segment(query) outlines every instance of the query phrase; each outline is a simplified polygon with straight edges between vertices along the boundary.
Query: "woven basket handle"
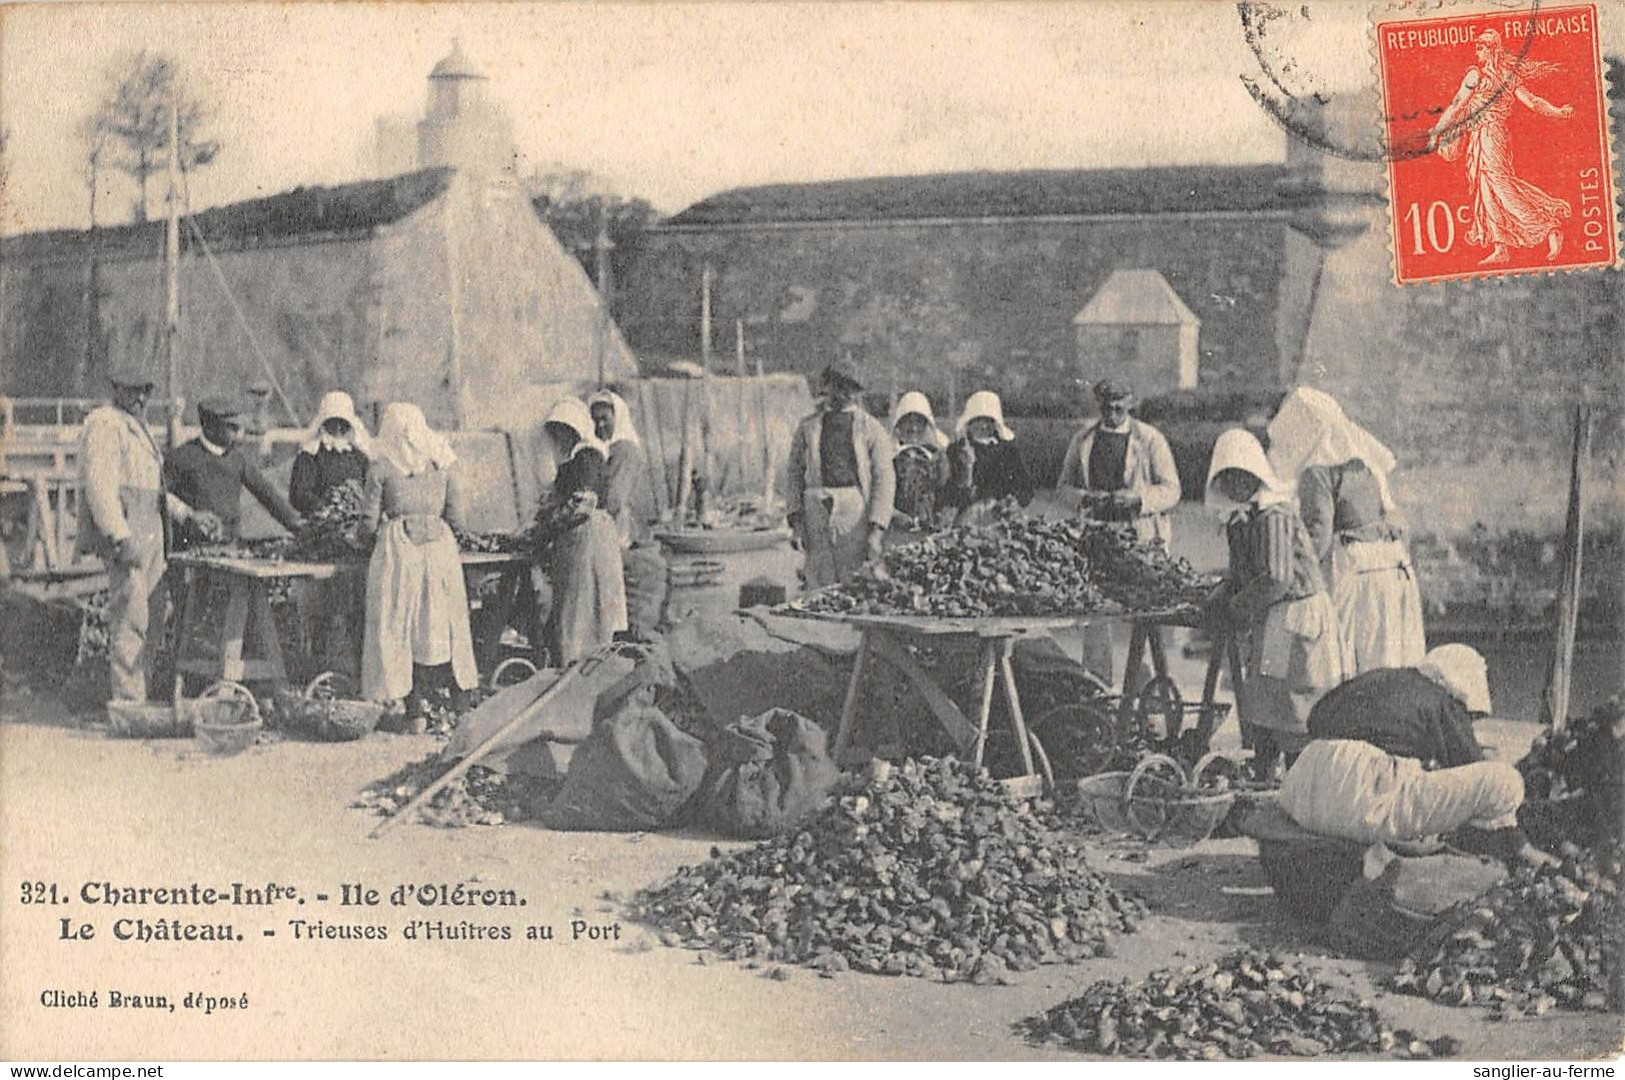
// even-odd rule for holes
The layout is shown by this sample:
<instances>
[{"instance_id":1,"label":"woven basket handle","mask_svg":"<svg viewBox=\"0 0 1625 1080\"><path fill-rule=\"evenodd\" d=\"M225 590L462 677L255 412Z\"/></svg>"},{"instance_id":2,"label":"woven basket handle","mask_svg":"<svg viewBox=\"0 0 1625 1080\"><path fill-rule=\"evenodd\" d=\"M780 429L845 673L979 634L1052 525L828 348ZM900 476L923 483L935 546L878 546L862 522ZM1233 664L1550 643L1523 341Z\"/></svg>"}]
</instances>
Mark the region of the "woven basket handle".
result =
<instances>
[{"instance_id":1,"label":"woven basket handle","mask_svg":"<svg viewBox=\"0 0 1625 1080\"><path fill-rule=\"evenodd\" d=\"M325 687L331 692L331 684L337 673L333 671L324 671L311 680L303 692L303 696L309 700L317 700L317 693Z\"/></svg>"},{"instance_id":2,"label":"woven basket handle","mask_svg":"<svg viewBox=\"0 0 1625 1080\"><path fill-rule=\"evenodd\" d=\"M1160 834L1159 830L1146 827L1136 813L1133 798L1136 786L1153 768L1170 766L1181 788L1189 786L1189 780L1183 767L1174 759L1166 755L1152 754L1142 759L1130 773L1124 785L1122 797L1125 815L1132 824L1149 839L1156 839Z\"/></svg>"},{"instance_id":3,"label":"woven basket handle","mask_svg":"<svg viewBox=\"0 0 1625 1080\"><path fill-rule=\"evenodd\" d=\"M489 678L489 688L494 689L502 688L504 673L511 669L522 668L527 671L526 678L536 675L538 669L533 662L523 657L511 657L498 664Z\"/></svg>"},{"instance_id":4,"label":"woven basket handle","mask_svg":"<svg viewBox=\"0 0 1625 1080\"><path fill-rule=\"evenodd\" d=\"M256 698L246 687L235 681L222 679L211 685L200 694L197 700L210 700L236 697L246 700L254 719L262 722L262 717Z\"/></svg>"}]
</instances>

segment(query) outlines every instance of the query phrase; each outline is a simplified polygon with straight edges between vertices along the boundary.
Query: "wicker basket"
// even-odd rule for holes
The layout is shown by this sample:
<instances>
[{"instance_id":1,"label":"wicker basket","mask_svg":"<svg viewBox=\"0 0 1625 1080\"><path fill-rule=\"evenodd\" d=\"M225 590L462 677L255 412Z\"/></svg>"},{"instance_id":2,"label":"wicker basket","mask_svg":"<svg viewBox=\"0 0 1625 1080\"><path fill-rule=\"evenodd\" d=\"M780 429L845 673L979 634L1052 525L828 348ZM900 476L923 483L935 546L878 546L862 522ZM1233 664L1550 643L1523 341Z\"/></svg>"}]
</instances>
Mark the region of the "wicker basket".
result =
<instances>
[{"instance_id":1,"label":"wicker basket","mask_svg":"<svg viewBox=\"0 0 1625 1080\"><path fill-rule=\"evenodd\" d=\"M190 738L193 733L190 720L182 720L173 705L142 702L114 700L107 703L107 736L118 738Z\"/></svg>"},{"instance_id":2,"label":"wicker basket","mask_svg":"<svg viewBox=\"0 0 1625 1080\"><path fill-rule=\"evenodd\" d=\"M1165 755L1148 755L1130 772L1108 772L1079 781L1077 787L1084 808L1105 830L1131 834L1175 846L1190 846L1205 840L1228 814L1236 799L1232 792L1201 792L1192 787L1182 765Z\"/></svg>"},{"instance_id":3,"label":"wicker basket","mask_svg":"<svg viewBox=\"0 0 1625 1080\"><path fill-rule=\"evenodd\" d=\"M337 674L330 671L317 675L301 694L286 694L278 698L278 711L293 729L318 741L337 742L358 740L375 730L384 712L383 703L339 698L335 694L332 683Z\"/></svg>"},{"instance_id":4,"label":"wicker basket","mask_svg":"<svg viewBox=\"0 0 1625 1080\"><path fill-rule=\"evenodd\" d=\"M264 725L257 702L252 694L239 683L223 680L211 686L196 699L176 701L177 714L190 717L198 744L205 753L219 757L230 756L240 753L255 742Z\"/></svg>"}]
</instances>

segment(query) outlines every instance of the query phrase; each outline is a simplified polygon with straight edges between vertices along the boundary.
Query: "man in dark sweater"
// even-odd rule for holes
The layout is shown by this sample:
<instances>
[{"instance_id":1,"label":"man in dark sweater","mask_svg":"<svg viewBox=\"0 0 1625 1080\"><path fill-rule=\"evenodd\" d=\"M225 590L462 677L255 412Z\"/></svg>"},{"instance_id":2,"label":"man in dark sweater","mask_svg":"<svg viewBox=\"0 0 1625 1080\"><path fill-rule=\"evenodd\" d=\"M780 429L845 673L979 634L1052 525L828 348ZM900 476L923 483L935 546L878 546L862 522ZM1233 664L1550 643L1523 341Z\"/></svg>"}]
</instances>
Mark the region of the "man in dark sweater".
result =
<instances>
[{"instance_id":1,"label":"man in dark sweater","mask_svg":"<svg viewBox=\"0 0 1625 1080\"><path fill-rule=\"evenodd\" d=\"M208 399L198 404L201 435L166 454L163 469L167 489L194 510L210 512L219 521L219 528L208 532L188 529L175 538L174 550L181 551L209 542L230 543L240 538L242 490L246 487L274 518L291 532L298 530L303 522L299 514L237 445L244 428L241 408L230 400Z\"/></svg>"}]
</instances>

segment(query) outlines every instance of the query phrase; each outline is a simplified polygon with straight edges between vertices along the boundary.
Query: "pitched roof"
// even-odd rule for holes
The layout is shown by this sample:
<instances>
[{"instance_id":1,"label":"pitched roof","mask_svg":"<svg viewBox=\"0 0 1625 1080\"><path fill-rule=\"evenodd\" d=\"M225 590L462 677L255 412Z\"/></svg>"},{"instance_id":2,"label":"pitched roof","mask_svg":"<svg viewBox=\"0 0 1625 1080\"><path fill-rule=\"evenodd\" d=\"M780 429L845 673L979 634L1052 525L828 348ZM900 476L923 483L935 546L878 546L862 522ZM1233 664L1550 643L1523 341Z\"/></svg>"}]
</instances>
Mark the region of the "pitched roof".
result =
<instances>
[{"instance_id":1,"label":"pitched roof","mask_svg":"<svg viewBox=\"0 0 1625 1080\"><path fill-rule=\"evenodd\" d=\"M277 195L225 205L196 213L192 218L212 250L229 250L317 235L354 235L399 221L443 194L454 169L434 168L386 179L329 187L303 187ZM53 230L0 238L0 253L7 259L34 261L83 256L91 234L85 230ZM96 230L97 250L104 255L161 253L164 244L165 220L160 219ZM181 229L182 250L190 249L195 241L189 226Z\"/></svg>"},{"instance_id":2,"label":"pitched roof","mask_svg":"<svg viewBox=\"0 0 1625 1080\"><path fill-rule=\"evenodd\" d=\"M1214 166L953 173L745 187L719 193L692 205L663 223L673 227L821 222L1063 216L1195 212L1259 211L1288 208L1276 186L1288 173L1284 165Z\"/></svg>"},{"instance_id":3,"label":"pitched roof","mask_svg":"<svg viewBox=\"0 0 1625 1080\"><path fill-rule=\"evenodd\" d=\"M1072 320L1074 324L1149 325L1199 325L1200 320L1182 300L1160 272L1153 269L1120 269L1113 272L1084 307Z\"/></svg>"}]
</instances>

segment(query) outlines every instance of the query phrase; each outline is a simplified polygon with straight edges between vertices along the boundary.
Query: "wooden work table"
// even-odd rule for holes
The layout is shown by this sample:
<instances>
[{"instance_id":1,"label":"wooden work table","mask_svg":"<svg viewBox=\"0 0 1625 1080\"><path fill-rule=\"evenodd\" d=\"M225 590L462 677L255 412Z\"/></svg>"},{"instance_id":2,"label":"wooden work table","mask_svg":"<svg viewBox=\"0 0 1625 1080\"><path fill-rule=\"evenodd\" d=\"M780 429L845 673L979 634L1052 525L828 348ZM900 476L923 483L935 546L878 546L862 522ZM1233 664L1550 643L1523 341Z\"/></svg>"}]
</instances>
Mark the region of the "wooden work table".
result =
<instances>
[{"instance_id":1,"label":"wooden work table","mask_svg":"<svg viewBox=\"0 0 1625 1080\"><path fill-rule=\"evenodd\" d=\"M325 580L366 573L367 561L315 562L180 552L169 560L183 572L181 615L175 671L177 693L185 674L212 679L284 683L287 675L282 646L270 603L270 589L275 582L295 580ZM459 556L466 572L495 571L502 573L489 621L496 629L475 651L482 668L489 668L500 645L499 636L529 592L529 554L469 551ZM221 625L219 652L205 655L192 651L195 625L202 614L197 608L195 581L201 575L213 575L225 583L227 601ZM260 656L244 656L245 640L251 636L260 646Z\"/></svg>"},{"instance_id":2,"label":"wooden work table","mask_svg":"<svg viewBox=\"0 0 1625 1080\"><path fill-rule=\"evenodd\" d=\"M935 719L958 748L979 768L983 763L994 696L1001 686L1024 772L1003 782L1017 796L1029 797L1039 795L1047 782L1053 788L1054 776L1043 747L1028 729L1011 660L1017 638L1094 625L1131 625L1132 640L1124 677L1127 686L1149 641L1157 641L1152 660L1159 676L1166 678L1167 670L1156 628L1165 625L1191 625L1176 613L1108 613L1031 617L943 618L810 612L796 603L782 609L789 614L854 626L860 631L860 642L846 690L833 752L838 764L849 765L869 755L854 748L863 680L874 656L895 666L921 695ZM978 686L974 721L905 646L907 639L968 639L976 642ZM1209 695L1217 684L1216 667L1210 678Z\"/></svg>"}]
</instances>

